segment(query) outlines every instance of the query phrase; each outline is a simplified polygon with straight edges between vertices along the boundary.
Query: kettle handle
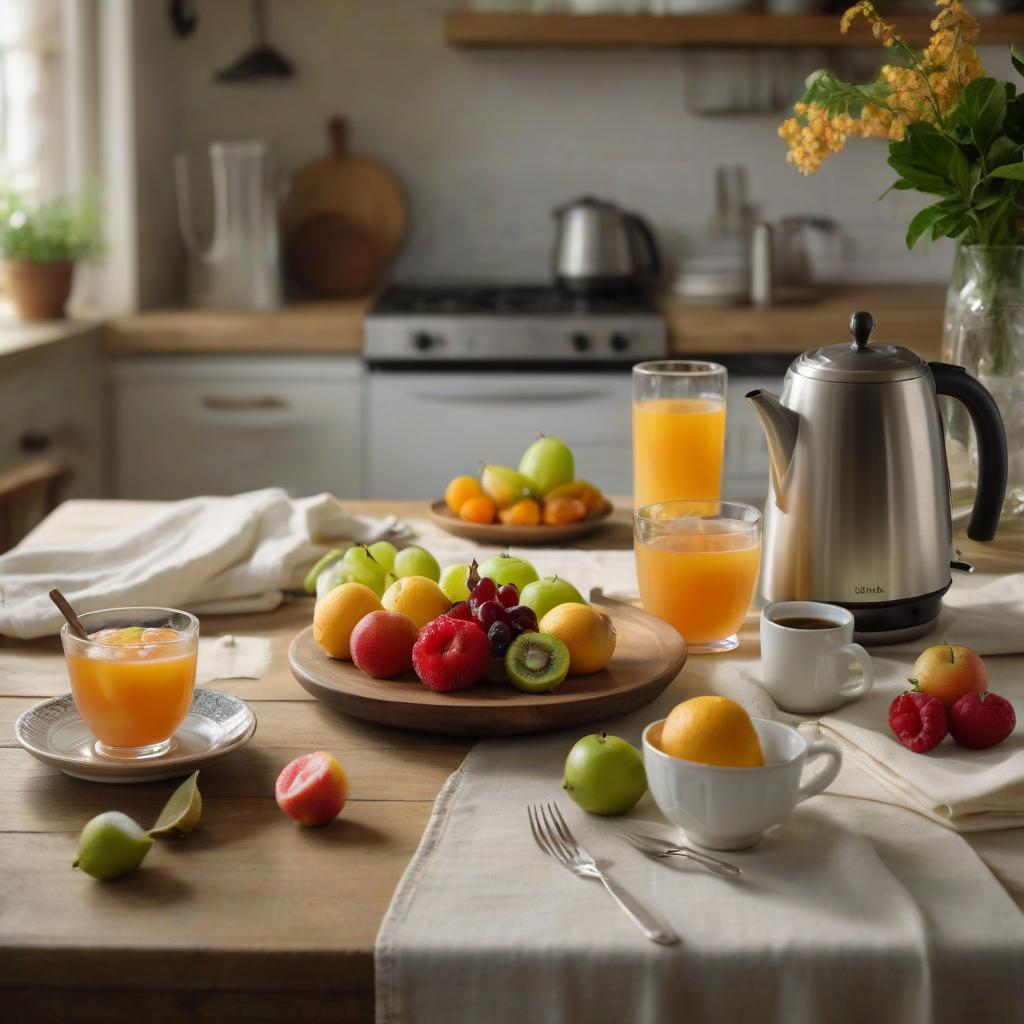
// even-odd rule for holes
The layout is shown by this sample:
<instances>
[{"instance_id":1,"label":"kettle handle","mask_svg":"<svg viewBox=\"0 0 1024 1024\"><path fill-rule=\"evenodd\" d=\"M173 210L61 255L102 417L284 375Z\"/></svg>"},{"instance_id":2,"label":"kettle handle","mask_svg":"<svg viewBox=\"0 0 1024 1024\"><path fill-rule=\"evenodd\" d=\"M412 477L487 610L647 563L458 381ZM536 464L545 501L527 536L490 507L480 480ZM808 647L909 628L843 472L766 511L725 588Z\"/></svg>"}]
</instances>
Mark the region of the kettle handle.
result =
<instances>
[{"instance_id":1,"label":"kettle handle","mask_svg":"<svg viewBox=\"0 0 1024 1024\"><path fill-rule=\"evenodd\" d=\"M657 276L661 271L661 261L659 248L652 229L648 223L641 217L635 214L627 214L627 224L634 229L642 241L648 257L648 273L652 278Z\"/></svg>"},{"instance_id":2,"label":"kettle handle","mask_svg":"<svg viewBox=\"0 0 1024 1024\"><path fill-rule=\"evenodd\" d=\"M961 402L969 414L975 431L979 456L978 485L967 534L970 539L977 541L990 541L994 537L1001 513L1007 482L1007 443L1003 422L997 406L989 391L976 379L968 374L963 367L939 362L930 362L929 366L934 377L937 394L949 396Z\"/></svg>"}]
</instances>

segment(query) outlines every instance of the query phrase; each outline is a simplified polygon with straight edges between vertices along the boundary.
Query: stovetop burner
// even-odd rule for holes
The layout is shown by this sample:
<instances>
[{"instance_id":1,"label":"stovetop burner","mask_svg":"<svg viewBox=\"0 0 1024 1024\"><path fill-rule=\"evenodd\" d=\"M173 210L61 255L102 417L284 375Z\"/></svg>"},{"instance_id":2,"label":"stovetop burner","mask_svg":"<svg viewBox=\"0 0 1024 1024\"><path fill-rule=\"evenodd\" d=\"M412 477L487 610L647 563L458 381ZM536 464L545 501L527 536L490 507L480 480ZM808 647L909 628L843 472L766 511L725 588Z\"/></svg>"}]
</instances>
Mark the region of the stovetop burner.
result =
<instances>
[{"instance_id":1,"label":"stovetop burner","mask_svg":"<svg viewBox=\"0 0 1024 1024\"><path fill-rule=\"evenodd\" d=\"M638 290L604 295L582 296L548 285L473 286L438 286L396 285L385 290L372 310L373 314L394 315L439 315L448 316L471 315L604 315L654 312L654 306L644 293Z\"/></svg>"}]
</instances>

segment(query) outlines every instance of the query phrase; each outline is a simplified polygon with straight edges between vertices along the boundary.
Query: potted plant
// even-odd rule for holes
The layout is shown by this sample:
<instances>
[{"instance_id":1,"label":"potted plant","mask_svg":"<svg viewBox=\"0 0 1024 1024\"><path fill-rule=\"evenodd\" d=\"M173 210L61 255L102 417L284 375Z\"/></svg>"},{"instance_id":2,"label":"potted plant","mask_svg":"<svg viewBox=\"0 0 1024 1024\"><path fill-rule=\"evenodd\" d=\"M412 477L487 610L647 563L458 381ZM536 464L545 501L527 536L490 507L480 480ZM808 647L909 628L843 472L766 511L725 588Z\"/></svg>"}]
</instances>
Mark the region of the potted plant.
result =
<instances>
[{"instance_id":1,"label":"potted plant","mask_svg":"<svg viewBox=\"0 0 1024 1024\"><path fill-rule=\"evenodd\" d=\"M14 191L0 192L0 251L3 255L6 285L20 317L25 320L45 320L63 317L72 285L75 262L80 258L97 253L101 247L101 236L93 205L89 202L57 199L32 202Z\"/></svg>"},{"instance_id":2,"label":"potted plant","mask_svg":"<svg viewBox=\"0 0 1024 1024\"><path fill-rule=\"evenodd\" d=\"M982 381L995 398L1004 420L1010 454L1007 513L1024 517L1024 111L1024 93L1018 95L1016 84L986 77L974 45L980 28L960 0L935 0L936 12L928 45L920 51L909 46L868 0L860 0L841 17L843 33L858 16L866 19L890 58L872 83L846 83L825 69L811 75L794 115L778 129L789 148L787 159L805 174L811 174L855 137L888 139L888 163L897 176L889 191L915 191L928 196L927 204L909 222L906 237L907 247L946 236L960 242L946 301L944 357L963 365ZM973 464L972 440L962 408L951 408L948 423L950 437L963 443ZM1024 55L1011 47L1012 66L1024 77Z\"/></svg>"}]
</instances>

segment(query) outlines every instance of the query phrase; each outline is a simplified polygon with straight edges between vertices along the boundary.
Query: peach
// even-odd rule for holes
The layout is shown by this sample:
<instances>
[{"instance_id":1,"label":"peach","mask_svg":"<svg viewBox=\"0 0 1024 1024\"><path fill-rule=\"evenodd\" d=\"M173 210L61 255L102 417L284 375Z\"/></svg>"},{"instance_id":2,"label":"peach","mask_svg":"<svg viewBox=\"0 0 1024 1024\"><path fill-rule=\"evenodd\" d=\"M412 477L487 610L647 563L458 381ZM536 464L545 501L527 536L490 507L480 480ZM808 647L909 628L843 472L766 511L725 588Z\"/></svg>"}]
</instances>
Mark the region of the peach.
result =
<instances>
[{"instance_id":1,"label":"peach","mask_svg":"<svg viewBox=\"0 0 1024 1024\"><path fill-rule=\"evenodd\" d=\"M275 783L275 798L282 811L300 824L311 826L323 825L337 817L346 802L348 783L345 771L336 759L327 752L319 751L295 758L282 770Z\"/></svg>"},{"instance_id":2,"label":"peach","mask_svg":"<svg viewBox=\"0 0 1024 1024\"><path fill-rule=\"evenodd\" d=\"M418 631L412 620L403 614L383 610L369 613L358 622L351 636L350 644L353 663L364 672L373 677L384 679L392 678L412 669L412 649L417 639Z\"/></svg>"},{"instance_id":3,"label":"peach","mask_svg":"<svg viewBox=\"0 0 1024 1024\"><path fill-rule=\"evenodd\" d=\"M931 694L949 708L965 694L970 692L985 693L987 686L987 669L979 655L966 646L944 643L926 649L916 660L910 682L920 691Z\"/></svg>"}]
</instances>

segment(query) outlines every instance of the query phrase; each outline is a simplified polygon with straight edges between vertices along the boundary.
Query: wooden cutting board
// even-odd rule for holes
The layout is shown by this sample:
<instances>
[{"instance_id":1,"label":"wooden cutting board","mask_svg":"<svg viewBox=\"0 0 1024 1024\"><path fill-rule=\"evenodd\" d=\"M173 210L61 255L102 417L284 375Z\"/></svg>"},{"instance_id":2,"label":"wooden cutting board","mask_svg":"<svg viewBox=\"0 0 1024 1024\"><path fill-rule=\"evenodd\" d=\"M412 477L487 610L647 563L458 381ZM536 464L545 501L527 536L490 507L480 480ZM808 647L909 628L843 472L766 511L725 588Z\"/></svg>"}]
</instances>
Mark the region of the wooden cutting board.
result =
<instances>
[{"instance_id":1,"label":"wooden cutting board","mask_svg":"<svg viewBox=\"0 0 1024 1024\"><path fill-rule=\"evenodd\" d=\"M400 249L407 232L408 214L402 187L393 173L381 161L349 152L346 123L340 118L331 118L327 128L329 145L327 155L299 169L293 176L290 191L281 209L281 225L286 266L291 277L311 292L338 297L368 293L378 284Z\"/></svg>"},{"instance_id":2,"label":"wooden cutting board","mask_svg":"<svg viewBox=\"0 0 1024 1024\"><path fill-rule=\"evenodd\" d=\"M502 678L487 678L469 689L449 694L437 693L422 685L412 673L394 680L374 680L350 663L329 658L313 640L311 626L297 636L289 649L289 667L301 686L318 699L354 717L401 728L453 735L479 736L525 734L605 721L649 704L669 685L686 663L687 645L674 628L640 609L593 592L590 599L610 615L618 635L616 649L610 664L599 673L568 678L552 693L534 695L517 690Z\"/></svg>"}]
</instances>

